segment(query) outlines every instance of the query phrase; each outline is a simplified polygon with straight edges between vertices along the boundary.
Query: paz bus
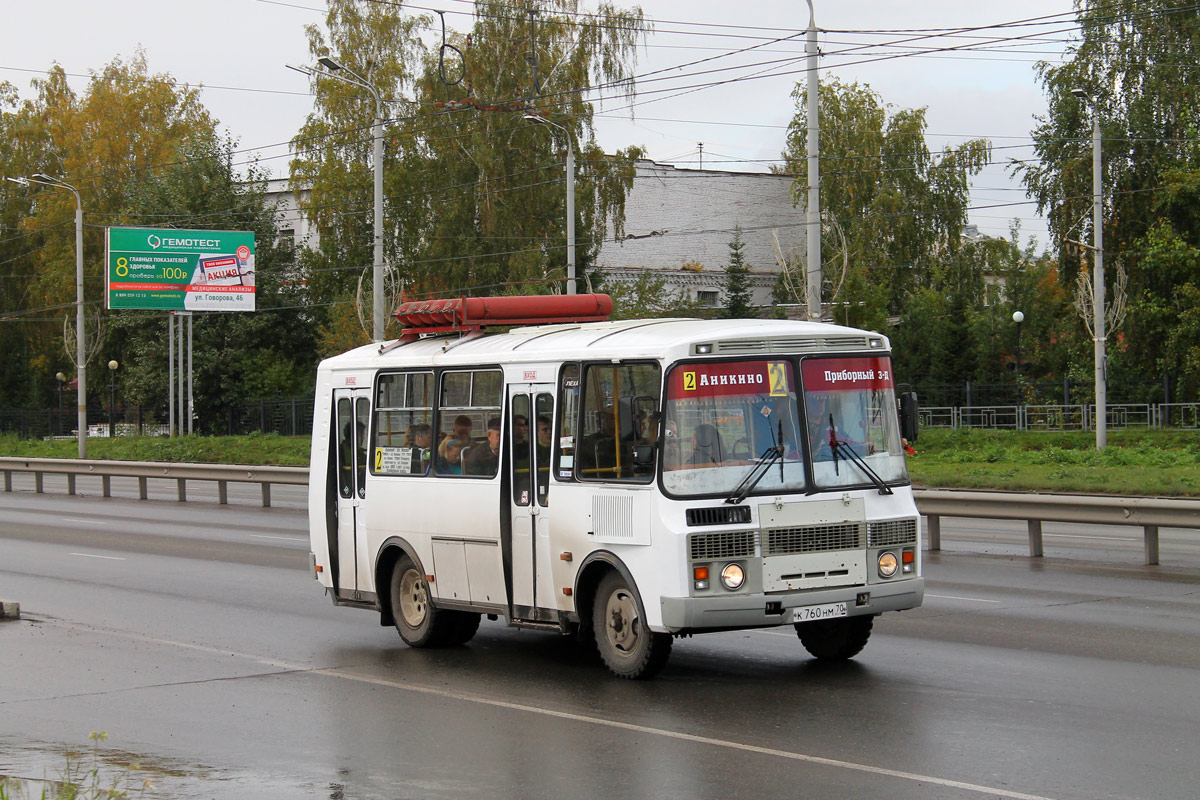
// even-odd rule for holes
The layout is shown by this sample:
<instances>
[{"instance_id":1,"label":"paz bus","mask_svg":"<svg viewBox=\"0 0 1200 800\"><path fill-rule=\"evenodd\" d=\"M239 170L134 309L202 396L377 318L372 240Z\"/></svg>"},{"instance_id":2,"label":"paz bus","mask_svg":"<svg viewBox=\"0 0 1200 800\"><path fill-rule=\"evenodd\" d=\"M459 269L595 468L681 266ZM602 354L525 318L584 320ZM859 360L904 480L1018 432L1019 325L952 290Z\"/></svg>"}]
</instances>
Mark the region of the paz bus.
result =
<instances>
[{"instance_id":1,"label":"paz bus","mask_svg":"<svg viewBox=\"0 0 1200 800\"><path fill-rule=\"evenodd\" d=\"M611 299L595 294L405 302L394 312L404 328L398 340L361 347L323 361L318 367L309 488L310 569L336 605L372 610L411 647L459 646L474 637L482 618L591 639L607 668L621 678L648 678L663 669L675 638L716 631L793 626L803 647L816 659L848 660L865 647L876 615L918 607L923 599L918 513L906 472L903 437L915 438L915 396L898 409L887 338L877 333L820 323L779 320L660 319L608 321Z\"/></svg>"}]
</instances>

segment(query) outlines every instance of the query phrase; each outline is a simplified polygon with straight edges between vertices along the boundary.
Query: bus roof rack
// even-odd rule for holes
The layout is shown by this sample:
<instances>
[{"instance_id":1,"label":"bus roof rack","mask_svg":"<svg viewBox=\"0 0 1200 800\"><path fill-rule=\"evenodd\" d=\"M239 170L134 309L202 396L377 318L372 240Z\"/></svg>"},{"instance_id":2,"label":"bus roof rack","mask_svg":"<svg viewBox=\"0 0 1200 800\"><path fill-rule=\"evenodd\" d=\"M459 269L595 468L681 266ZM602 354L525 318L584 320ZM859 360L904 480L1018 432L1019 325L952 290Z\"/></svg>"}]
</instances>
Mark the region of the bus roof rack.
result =
<instances>
[{"instance_id":1,"label":"bus roof rack","mask_svg":"<svg viewBox=\"0 0 1200 800\"><path fill-rule=\"evenodd\" d=\"M606 321L613 310L612 298L605 294L578 294L574 295L550 295L483 297L464 297L447 299L411 301L400 304L393 314L403 326L400 335L400 341L412 341L424 334L477 332L488 326L509 326Z\"/></svg>"}]
</instances>

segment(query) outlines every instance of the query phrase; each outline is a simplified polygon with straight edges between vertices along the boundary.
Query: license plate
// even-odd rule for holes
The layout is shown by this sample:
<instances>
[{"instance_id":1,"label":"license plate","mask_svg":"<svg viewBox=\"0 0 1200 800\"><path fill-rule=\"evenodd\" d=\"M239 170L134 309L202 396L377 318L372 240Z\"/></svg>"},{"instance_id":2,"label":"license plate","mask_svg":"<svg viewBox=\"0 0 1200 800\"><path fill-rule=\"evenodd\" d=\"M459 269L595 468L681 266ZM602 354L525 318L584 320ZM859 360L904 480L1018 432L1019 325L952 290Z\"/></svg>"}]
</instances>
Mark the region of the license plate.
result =
<instances>
[{"instance_id":1,"label":"license plate","mask_svg":"<svg viewBox=\"0 0 1200 800\"><path fill-rule=\"evenodd\" d=\"M808 622L847 616L847 604L843 602L794 608L792 619L793 623Z\"/></svg>"}]
</instances>

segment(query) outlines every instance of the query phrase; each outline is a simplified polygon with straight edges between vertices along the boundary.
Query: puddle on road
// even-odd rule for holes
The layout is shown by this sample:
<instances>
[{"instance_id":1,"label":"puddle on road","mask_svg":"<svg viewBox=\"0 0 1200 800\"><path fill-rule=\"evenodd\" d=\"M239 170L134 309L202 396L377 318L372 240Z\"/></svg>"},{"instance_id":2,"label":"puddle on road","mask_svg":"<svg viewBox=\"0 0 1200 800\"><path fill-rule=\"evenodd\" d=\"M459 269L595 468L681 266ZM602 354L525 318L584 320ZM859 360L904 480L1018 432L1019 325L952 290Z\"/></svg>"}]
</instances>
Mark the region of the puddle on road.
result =
<instances>
[{"instance_id":1,"label":"puddle on road","mask_svg":"<svg viewBox=\"0 0 1200 800\"><path fill-rule=\"evenodd\" d=\"M15 800L53 800L59 797L61 784L70 779L80 790L76 796L83 800L108 797L110 788L123 792L129 797L150 800L247 800L288 797L341 799L346 789L338 782L321 786L287 777L208 767L178 760L129 752L102 746L95 748L31 741L16 741L9 737L0 737L0 796Z\"/></svg>"}]
</instances>

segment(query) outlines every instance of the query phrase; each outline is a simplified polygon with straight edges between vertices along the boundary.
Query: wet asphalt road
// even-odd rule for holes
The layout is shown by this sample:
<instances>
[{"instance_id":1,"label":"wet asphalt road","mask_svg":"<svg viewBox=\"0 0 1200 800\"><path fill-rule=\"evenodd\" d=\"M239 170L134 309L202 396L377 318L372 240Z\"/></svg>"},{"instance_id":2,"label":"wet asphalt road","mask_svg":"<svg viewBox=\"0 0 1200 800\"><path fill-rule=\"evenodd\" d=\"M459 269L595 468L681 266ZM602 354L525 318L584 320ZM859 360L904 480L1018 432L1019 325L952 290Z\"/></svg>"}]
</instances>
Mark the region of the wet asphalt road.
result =
<instances>
[{"instance_id":1,"label":"wet asphalt road","mask_svg":"<svg viewBox=\"0 0 1200 800\"><path fill-rule=\"evenodd\" d=\"M1163 531L1163 566L1142 567L1137 529L1046 527L1047 559L1025 558L1023 526L943 522L944 553L926 557L927 599L923 609L881 617L868 648L852 664L831 670L809 660L790 629L718 634L677 641L668 669L653 683L619 682L561 638L485 622L469 646L441 651L412 651L369 612L331 607L305 569L307 541L299 497L275 499L293 508L257 509L252 488L239 506L0 493L0 598L20 600L25 620L0 624L0 775L40 777L60 770L65 747L86 748L90 730L110 732L98 751L107 773L136 760L129 781L153 780L148 797L199 798L595 797L1192 798L1200 771L1200 557L1193 533Z\"/></svg>"}]
</instances>

